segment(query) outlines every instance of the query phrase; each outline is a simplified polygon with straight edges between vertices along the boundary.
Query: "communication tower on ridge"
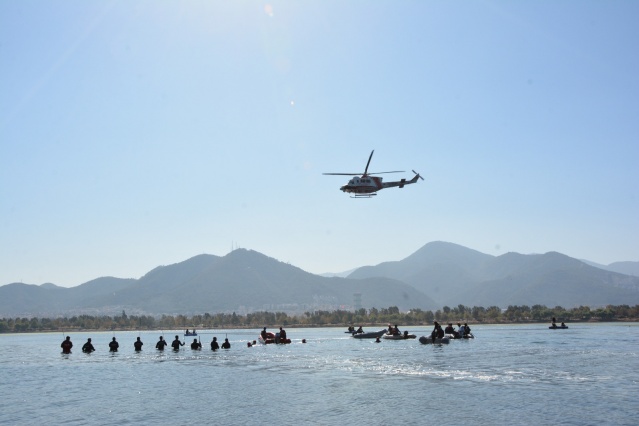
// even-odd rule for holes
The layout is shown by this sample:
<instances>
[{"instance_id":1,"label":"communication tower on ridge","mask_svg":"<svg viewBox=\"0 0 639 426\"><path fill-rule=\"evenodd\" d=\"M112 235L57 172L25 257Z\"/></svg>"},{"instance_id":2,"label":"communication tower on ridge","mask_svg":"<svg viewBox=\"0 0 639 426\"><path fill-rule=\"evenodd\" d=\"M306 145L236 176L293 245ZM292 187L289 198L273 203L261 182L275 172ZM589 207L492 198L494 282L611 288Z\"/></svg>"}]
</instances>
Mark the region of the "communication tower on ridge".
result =
<instances>
[{"instance_id":1,"label":"communication tower on ridge","mask_svg":"<svg viewBox=\"0 0 639 426\"><path fill-rule=\"evenodd\" d=\"M354 293L353 296L353 304L354 308L356 311L362 308L361 298L362 294L360 293Z\"/></svg>"}]
</instances>

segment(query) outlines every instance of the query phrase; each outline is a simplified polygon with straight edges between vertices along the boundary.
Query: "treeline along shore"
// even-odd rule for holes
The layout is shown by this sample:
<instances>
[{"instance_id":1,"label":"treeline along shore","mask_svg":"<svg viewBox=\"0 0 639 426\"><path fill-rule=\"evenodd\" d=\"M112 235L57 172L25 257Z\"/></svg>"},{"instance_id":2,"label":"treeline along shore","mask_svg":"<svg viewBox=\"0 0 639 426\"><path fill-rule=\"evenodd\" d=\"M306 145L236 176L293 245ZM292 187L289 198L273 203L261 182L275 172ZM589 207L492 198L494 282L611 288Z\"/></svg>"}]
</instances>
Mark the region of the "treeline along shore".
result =
<instances>
[{"instance_id":1,"label":"treeline along shore","mask_svg":"<svg viewBox=\"0 0 639 426\"><path fill-rule=\"evenodd\" d=\"M195 328L201 329L222 328L254 328L282 326L293 327L322 327L355 325L368 326L395 324L406 326L431 325L435 320L442 323L451 322L465 322L477 324L492 324L550 322L553 317L559 322L612 321L639 321L639 305L634 306L622 305L592 309L586 306L569 309L565 309L559 306L549 308L543 305L525 306L509 306L506 310L495 306L484 308L459 305L453 308L446 306L434 312L429 310L413 309L407 312L401 312L397 307L362 309L354 311L339 310L306 312L302 315L291 315L281 312L257 312L244 315L221 313L186 316L182 315L164 315L157 317L146 315L127 315L124 310L120 316L102 316L80 315L68 317L46 318L0 318L0 333L10 333L101 330L165 330Z\"/></svg>"}]
</instances>

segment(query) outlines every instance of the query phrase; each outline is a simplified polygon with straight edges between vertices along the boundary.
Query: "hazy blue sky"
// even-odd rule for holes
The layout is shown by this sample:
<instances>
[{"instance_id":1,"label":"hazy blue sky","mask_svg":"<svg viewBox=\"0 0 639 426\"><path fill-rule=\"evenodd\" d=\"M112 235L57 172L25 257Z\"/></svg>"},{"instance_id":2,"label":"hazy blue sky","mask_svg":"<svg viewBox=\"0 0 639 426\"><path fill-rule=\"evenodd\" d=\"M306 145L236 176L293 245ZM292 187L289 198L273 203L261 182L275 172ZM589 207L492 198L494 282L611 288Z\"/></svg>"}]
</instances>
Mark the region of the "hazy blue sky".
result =
<instances>
[{"instance_id":1,"label":"hazy blue sky","mask_svg":"<svg viewBox=\"0 0 639 426\"><path fill-rule=\"evenodd\" d=\"M0 284L50 282L70 287L104 275L138 278L156 266L179 262L202 253L224 256L235 246L255 250L313 273L336 272L406 257L430 241L445 240L490 254L559 252L605 264L639 257L639 2L633 1L225 1L29 1L0 1ZM411 178L413 168L426 179L413 186L383 190L374 199L352 199L338 190L348 176L322 176L322 172L362 172L372 149L376 149L369 171L407 170L383 179Z\"/></svg>"}]
</instances>

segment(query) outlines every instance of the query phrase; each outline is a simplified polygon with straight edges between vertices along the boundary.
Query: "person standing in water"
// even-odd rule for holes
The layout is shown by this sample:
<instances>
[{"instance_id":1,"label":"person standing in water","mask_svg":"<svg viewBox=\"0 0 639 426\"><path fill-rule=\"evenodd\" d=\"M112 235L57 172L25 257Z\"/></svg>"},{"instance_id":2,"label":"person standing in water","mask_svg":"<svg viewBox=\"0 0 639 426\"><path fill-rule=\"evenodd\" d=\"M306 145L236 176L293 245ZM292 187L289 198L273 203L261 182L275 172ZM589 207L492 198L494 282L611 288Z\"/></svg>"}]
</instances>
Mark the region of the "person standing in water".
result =
<instances>
[{"instance_id":1,"label":"person standing in water","mask_svg":"<svg viewBox=\"0 0 639 426\"><path fill-rule=\"evenodd\" d=\"M87 342L83 345L82 350L82 352L87 353L91 353L96 350L95 349L91 342L91 338L88 338Z\"/></svg>"},{"instance_id":2,"label":"person standing in water","mask_svg":"<svg viewBox=\"0 0 639 426\"><path fill-rule=\"evenodd\" d=\"M178 351L180 350L180 346L184 346L185 344L178 339L180 338L176 335L174 340L171 345L174 351Z\"/></svg>"},{"instance_id":3,"label":"person standing in water","mask_svg":"<svg viewBox=\"0 0 639 426\"><path fill-rule=\"evenodd\" d=\"M225 338L225 340L221 347L224 349L230 349L231 346L228 340L228 338Z\"/></svg>"},{"instance_id":4,"label":"person standing in water","mask_svg":"<svg viewBox=\"0 0 639 426\"><path fill-rule=\"evenodd\" d=\"M111 342L109 342L109 351L112 352L117 352L119 347L119 343L117 342L115 337L113 337Z\"/></svg>"},{"instance_id":5,"label":"person standing in water","mask_svg":"<svg viewBox=\"0 0 639 426\"><path fill-rule=\"evenodd\" d=\"M156 349L163 351L164 349L168 344L163 338L163 336L160 336L159 340L156 344Z\"/></svg>"},{"instance_id":6,"label":"person standing in water","mask_svg":"<svg viewBox=\"0 0 639 426\"><path fill-rule=\"evenodd\" d=\"M213 337L213 339L210 345L211 346L211 350L214 351L218 350L220 348L216 337Z\"/></svg>"},{"instance_id":7,"label":"person standing in water","mask_svg":"<svg viewBox=\"0 0 639 426\"><path fill-rule=\"evenodd\" d=\"M142 350L143 342L142 342L140 337L137 337L136 343L135 341L134 344L134 350L138 352Z\"/></svg>"},{"instance_id":8,"label":"person standing in water","mask_svg":"<svg viewBox=\"0 0 639 426\"><path fill-rule=\"evenodd\" d=\"M70 339L70 336L67 336L65 340L61 343L62 352L65 354L70 354L72 349L73 345Z\"/></svg>"},{"instance_id":9,"label":"person standing in water","mask_svg":"<svg viewBox=\"0 0 639 426\"><path fill-rule=\"evenodd\" d=\"M194 339L192 343L191 344L191 349L194 350L200 350L202 346L201 343L199 343L197 339Z\"/></svg>"}]
</instances>

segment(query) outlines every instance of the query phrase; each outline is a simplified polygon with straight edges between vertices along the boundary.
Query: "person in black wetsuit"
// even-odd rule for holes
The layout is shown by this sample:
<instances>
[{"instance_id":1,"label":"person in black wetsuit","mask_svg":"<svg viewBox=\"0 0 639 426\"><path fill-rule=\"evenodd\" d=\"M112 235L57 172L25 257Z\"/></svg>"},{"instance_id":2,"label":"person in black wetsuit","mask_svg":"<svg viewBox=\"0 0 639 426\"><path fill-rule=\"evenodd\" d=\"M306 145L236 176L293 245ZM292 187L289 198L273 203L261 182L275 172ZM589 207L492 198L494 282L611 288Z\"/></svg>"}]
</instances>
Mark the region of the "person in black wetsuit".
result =
<instances>
[{"instance_id":1,"label":"person in black wetsuit","mask_svg":"<svg viewBox=\"0 0 639 426\"><path fill-rule=\"evenodd\" d=\"M267 334L266 327L264 327L260 334L260 335L264 341L267 339Z\"/></svg>"},{"instance_id":2,"label":"person in black wetsuit","mask_svg":"<svg viewBox=\"0 0 639 426\"><path fill-rule=\"evenodd\" d=\"M465 324L464 322L464 336L467 336L471 334L471 329L466 322Z\"/></svg>"},{"instance_id":3,"label":"person in black wetsuit","mask_svg":"<svg viewBox=\"0 0 639 426\"><path fill-rule=\"evenodd\" d=\"M142 342L140 337L137 337L136 343L135 341L134 344L134 350L138 352L142 350L143 342Z\"/></svg>"},{"instance_id":4,"label":"person in black wetsuit","mask_svg":"<svg viewBox=\"0 0 639 426\"><path fill-rule=\"evenodd\" d=\"M436 320L434 323L434 328L431 334L431 338L433 343L435 343L435 341L438 337L440 339L444 337L444 331L440 325Z\"/></svg>"},{"instance_id":5,"label":"person in black wetsuit","mask_svg":"<svg viewBox=\"0 0 639 426\"><path fill-rule=\"evenodd\" d=\"M228 340L228 338L225 338L225 340L221 347L224 349L230 349L231 346Z\"/></svg>"},{"instance_id":6,"label":"person in black wetsuit","mask_svg":"<svg viewBox=\"0 0 639 426\"><path fill-rule=\"evenodd\" d=\"M86 353L90 353L94 351L95 351L95 349L91 342L91 338L88 338L87 342L83 345L82 350L82 352Z\"/></svg>"},{"instance_id":7,"label":"person in black wetsuit","mask_svg":"<svg viewBox=\"0 0 639 426\"><path fill-rule=\"evenodd\" d=\"M185 344L178 339L180 338L176 335L174 340L171 345L174 351L178 351L180 350L180 346L184 346Z\"/></svg>"},{"instance_id":8,"label":"person in black wetsuit","mask_svg":"<svg viewBox=\"0 0 639 426\"><path fill-rule=\"evenodd\" d=\"M201 343L199 343L197 339L194 339L192 343L191 344L191 349L194 350L200 350L202 346Z\"/></svg>"},{"instance_id":9,"label":"person in black wetsuit","mask_svg":"<svg viewBox=\"0 0 639 426\"><path fill-rule=\"evenodd\" d=\"M281 326L280 329L280 341L285 341L287 337L286 336L286 332Z\"/></svg>"},{"instance_id":10,"label":"person in black wetsuit","mask_svg":"<svg viewBox=\"0 0 639 426\"><path fill-rule=\"evenodd\" d=\"M112 352L117 352L119 347L119 343L117 342L115 337L113 337L111 342L109 342L109 351Z\"/></svg>"},{"instance_id":11,"label":"person in black wetsuit","mask_svg":"<svg viewBox=\"0 0 639 426\"><path fill-rule=\"evenodd\" d=\"M163 338L163 336L160 336L159 340L156 344L156 349L163 351L165 347L166 346L168 345L167 340L166 342Z\"/></svg>"},{"instance_id":12,"label":"person in black wetsuit","mask_svg":"<svg viewBox=\"0 0 639 426\"><path fill-rule=\"evenodd\" d=\"M219 349L219 345L216 337L213 337L213 340L211 342L210 347L211 345L211 350L215 351Z\"/></svg>"},{"instance_id":13,"label":"person in black wetsuit","mask_svg":"<svg viewBox=\"0 0 639 426\"><path fill-rule=\"evenodd\" d=\"M70 339L70 336L67 336L65 340L61 343L62 352L65 354L70 354L72 349L73 345Z\"/></svg>"},{"instance_id":14,"label":"person in black wetsuit","mask_svg":"<svg viewBox=\"0 0 639 426\"><path fill-rule=\"evenodd\" d=\"M452 323L449 323L447 327L445 329L445 334L449 334L454 335L455 331L453 327Z\"/></svg>"}]
</instances>

